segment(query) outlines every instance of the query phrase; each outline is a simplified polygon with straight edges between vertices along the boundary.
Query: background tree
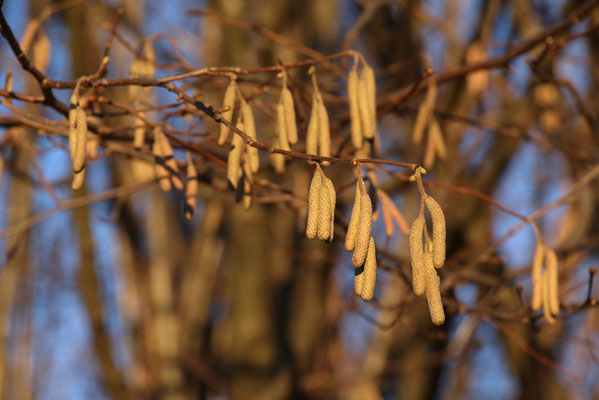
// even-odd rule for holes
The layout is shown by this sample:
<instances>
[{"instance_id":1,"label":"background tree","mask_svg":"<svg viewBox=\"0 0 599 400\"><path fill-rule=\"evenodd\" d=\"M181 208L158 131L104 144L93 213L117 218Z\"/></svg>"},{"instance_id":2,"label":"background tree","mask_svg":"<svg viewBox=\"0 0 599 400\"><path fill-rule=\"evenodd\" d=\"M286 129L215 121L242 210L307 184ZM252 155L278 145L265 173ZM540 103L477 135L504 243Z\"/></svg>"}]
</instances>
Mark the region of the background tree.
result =
<instances>
[{"instance_id":1,"label":"background tree","mask_svg":"<svg viewBox=\"0 0 599 400\"><path fill-rule=\"evenodd\" d=\"M442 399L465 398L597 398L598 384L596 293L592 284L597 262L598 157L599 1L472 0L446 3L422 0L223 2L159 1L0 1L1 72L6 81L0 92L1 240L4 255L0 278L0 398L12 399L53 398L259 398ZM439 272L445 323L432 325L426 300L414 294L407 231L418 216L423 190L436 199L444 210L447 233L446 263ZM376 215L372 224L378 268L374 299L366 303L354 294L352 256L343 247L358 179L363 179ZM347 78L356 62L375 68L377 135L360 148L352 138ZM332 243L305 237L309 190L316 162L333 182L337 198ZM535 306L533 256L539 247L558 259L559 304L552 308L549 295ZM218 144L220 131L230 129L237 143L259 151L260 171L243 171L241 182L230 182L230 142ZM323 103L330 121L331 157L306 150L312 105ZM277 108L283 84L290 88L299 140L286 151L277 132ZM232 115L223 104L225 90L234 79L237 90ZM252 109L257 138L251 137L247 118L237 124L244 103ZM85 158L85 168L73 168L78 157ZM420 183L420 164L429 170ZM73 151L82 137L86 146Z\"/></svg>"}]
</instances>

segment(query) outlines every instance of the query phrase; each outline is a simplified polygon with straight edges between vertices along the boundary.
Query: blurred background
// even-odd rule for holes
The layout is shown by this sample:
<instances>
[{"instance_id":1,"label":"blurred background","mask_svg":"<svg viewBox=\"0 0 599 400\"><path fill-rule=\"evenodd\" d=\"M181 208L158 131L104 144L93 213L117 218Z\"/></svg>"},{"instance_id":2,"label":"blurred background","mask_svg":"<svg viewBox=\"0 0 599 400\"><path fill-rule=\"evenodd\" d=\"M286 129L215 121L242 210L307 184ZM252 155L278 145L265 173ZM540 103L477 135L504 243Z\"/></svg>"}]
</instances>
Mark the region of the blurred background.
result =
<instances>
[{"instance_id":1,"label":"blurred background","mask_svg":"<svg viewBox=\"0 0 599 400\"><path fill-rule=\"evenodd\" d=\"M264 152L251 209L246 211L227 187L223 167L228 151L215 145L218 126L196 110L186 108L167 90L152 87L133 105L125 87L109 87L97 94L114 103L96 101L91 112L111 133L101 138L99 153L89 161L84 189L74 193L65 116L38 103L10 98L8 88L0 96L0 151L3 167L0 192L0 398L5 399L537 399L594 399L599 397L599 327L592 278L599 247L598 127L599 91L599 3L561 0L397 0L159 1L5 0L1 11L32 62L55 81L71 81L97 71L119 7L123 10L109 54L108 78L127 78L132 61L148 41L154 46L157 78L209 66L268 67L353 49L361 52L377 73L379 116L378 146L373 157L422 164L427 144L414 145L409 139L424 87L402 98L429 66L441 77L435 111L447 148L447 158L428 161L425 187L444 207L448 233L447 263L440 273L446 320L442 326L432 325L425 301L412 293L407 237L398 227L388 237L381 217L372 225L380 262L374 301L366 303L354 295L351 256L342 246L353 199L355 178L351 165L335 164L325 170L338 192L336 239L331 244L305 238L306 200L313 167L301 159L287 159L285 173L275 173ZM149 121L165 121L173 133L212 156L193 153L200 177L199 200L194 218L184 219L182 191L161 192L157 183L140 180L131 143L134 119L120 104L145 111ZM558 253L561 311L553 325L530 307L530 266L536 243L534 231L524 217L551 203L535 220L545 241ZM318 80L331 120L334 155L352 158L345 87L350 61L342 58L329 65L317 62ZM240 76L239 84L255 109L259 141L272 144L280 82L272 71ZM417 216L420 198L416 185L407 181L411 171L389 165L369 169L410 225ZM311 102L308 67L289 69L300 135L296 151L302 151ZM0 79L13 72L14 92L40 96L38 84L20 67L5 40L1 40ZM220 106L227 79L203 76L174 83L208 105ZM577 24L568 24L548 41L540 33L561 23L580 7L587 7ZM508 59L467 74L461 66L504 56ZM53 90L57 98L68 105L72 89ZM184 164L185 149L175 145L175 159Z\"/></svg>"}]
</instances>

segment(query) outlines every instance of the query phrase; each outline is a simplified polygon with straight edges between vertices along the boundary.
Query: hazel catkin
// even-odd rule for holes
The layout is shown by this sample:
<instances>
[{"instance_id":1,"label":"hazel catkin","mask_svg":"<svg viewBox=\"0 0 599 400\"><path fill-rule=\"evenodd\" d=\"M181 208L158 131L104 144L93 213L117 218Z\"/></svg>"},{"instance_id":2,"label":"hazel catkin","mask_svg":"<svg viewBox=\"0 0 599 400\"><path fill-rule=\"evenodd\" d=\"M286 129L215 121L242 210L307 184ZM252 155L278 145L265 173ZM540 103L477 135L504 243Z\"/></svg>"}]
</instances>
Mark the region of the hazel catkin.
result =
<instances>
[{"instance_id":1,"label":"hazel catkin","mask_svg":"<svg viewBox=\"0 0 599 400\"><path fill-rule=\"evenodd\" d=\"M228 156L227 163L227 178L230 184L233 188L237 188L237 185L242 174L241 163L242 158L245 148L245 143L240 135L234 135L232 142L232 146ZM240 130L243 130L243 123L239 122L238 121L237 126Z\"/></svg>"},{"instance_id":2,"label":"hazel catkin","mask_svg":"<svg viewBox=\"0 0 599 400\"><path fill-rule=\"evenodd\" d=\"M245 132L252 139L257 140L255 122L251 108L245 101L242 101L241 106L242 115ZM254 173L258 172L259 168L259 158L258 149L254 147L250 146L246 146L247 155L250 168L251 172Z\"/></svg>"},{"instance_id":3,"label":"hazel catkin","mask_svg":"<svg viewBox=\"0 0 599 400\"><path fill-rule=\"evenodd\" d=\"M324 181L325 186L328 188L330 208L331 208L331 212L329 224L330 224L330 235L328 239L330 241L332 241L334 237L334 218L336 202L336 191L332 182L330 178L325 178Z\"/></svg>"},{"instance_id":4,"label":"hazel catkin","mask_svg":"<svg viewBox=\"0 0 599 400\"><path fill-rule=\"evenodd\" d=\"M277 129L280 147L281 149L286 150L290 150L288 135L288 128L287 128L285 112L282 102L279 102L276 107L277 117Z\"/></svg>"},{"instance_id":5,"label":"hazel catkin","mask_svg":"<svg viewBox=\"0 0 599 400\"><path fill-rule=\"evenodd\" d=\"M331 157L331 143L330 130L329 119L327 111L325 106L321 98L319 98L318 107L318 134L319 156ZM323 161L322 164L324 167L330 165L330 161Z\"/></svg>"},{"instance_id":6,"label":"hazel catkin","mask_svg":"<svg viewBox=\"0 0 599 400\"><path fill-rule=\"evenodd\" d=\"M412 284L415 295L421 296L425 291L425 272L423 248L423 233L425 221L423 217L419 216L413 223L409 233L409 246L412 269Z\"/></svg>"},{"instance_id":7,"label":"hazel catkin","mask_svg":"<svg viewBox=\"0 0 599 400\"><path fill-rule=\"evenodd\" d=\"M316 237L318 229L320 202L321 197L320 193L323 185L321 173L317 167L314 173L309 190L307 223L306 232L306 236L311 239Z\"/></svg>"},{"instance_id":8,"label":"hazel catkin","mask_svg":"<svg viewBox=\"0 0 599 400\"><path fill-rule=\"evenodd\" d=\"M355 196L351 216L346 235L345 240L345 247L347 251L352 251L355 247L357 232L359 223L360 205L360 199L361 195L360 186L360 182L363 178L359 178L358 182L356 184Z\"/></svg>"},{"instance_id":9,"label":"hazel catkin","mask_svg":"<svg viewBox=\"0 0 599 400\"><path fill-rule=\"evenodd\" d=\"M360 212L354 252L352 258L352 262L354 266L359 266L363 265L367 254L369 241L371 235L372 213L372 203L370 197L365 188L363 181L360 181Z\"/></svg>"},{"instance_id":10,"label":"hazel catkin","mask_svg":"<svg viewBox=\"0 0 599 400\"><path fill-rule=\"evenodd\" d=\"M232 122L233 113L233 109L235 102L236 89L236 85L235 80L231 80L225 91L223 106L226 110L221 113L221 117L229 122ZM230 128L224 124L220 123L220 132L217 144L221 146L225 144L229 139L231 132L232 132Z\"/></svg>"},{"instance_id":11,"label":"hazel catkin","mask_svg":"<svg viewBox=\"0 0 599 400\"><path fill-rule=\"evenodd\" d=\"M306 137L306 152L309 154L318 154L319 128L319 103L318 97L316 93L314 93L312 101L312 105L310 117L308 124L307 132Z\"/></svg>"},{"instance_id":12,"label":"hazel catkin","mask_svg":"<svg viewBox=\"0 0 599 400\"><path fill-rule=\"evenodd\" d=\"M546 272L548 276L548 288L549 304L551 313L555 315L559 314L559 308L558 277L558 260L556 254L554 250L548 247L546 257Z\"/></svg>"},{"instance_id":13,"label":"hazel catkin","mask_svg":"<svg viewBox=\"0 0 599 400\"><path fill-rule=\"evenodd\" d=\"M187 156L187 182L185 194L184 210L185 218L189 220L193 217L195 210L197 201L199 185L198 178L197 170L194 164L190 153L188 151Z\"/></svg>"},{"instance_id":14,"label":"hazel catkin","mask_svg":"<svg viewBox=\"0 0 599 400\"><path fill-rule=\"evenodd\" d=\"M368 250L366 258L364 265L364 271L363 286L361 292L361 298L365 301L369 301L373 298L375 286L376 278L376 270L377 268L375 243L373 237L371 236L369 241Z\"/></svg>"},{"instance_id":15,"label":"hazel catkin","mask_svg":"<svg viewBox=\"0 0 599 400\"><path fill-rule=\"evenodd\" d=\"M351 137L353 146L357 149L361 148L363 144L363 135L360 114L359 102L358 75L357 70L354 66L350 72L348 78L348 96L351 130Z\"/></svg>"},{"instance_id":16,"label":"hazel catkin","mask_svg":"<svg viewBox=\"0 0 599 400\"><path fill-rule=\"evenodd\" d=\"M446 229L444 213L438 202L430 196L427 196L425 203L431 215L433 227L433 260L435 268L440 268L444 265L446 248Z\"/></svg>"},{"instance_id":17,"label":"hazel catkin","mask_svg":"<svg viewBox=\"0 0 599 400\"><path fill-rule=\"evenodd\" d=\"M323 183L320 192L319 208L318 217L318 226L317 233L318 239L325 241L328 240L331 235L331 226L330 222L332 213L330 200L331 198L330 191L330 187L327 183L327 178L323 176Z\"/></svg>"},{"instance_id":18,"label":"hazel catkin","mask_svg":"<svg viewBox=\"0 0 599 400\"><path fill-rule=\"evenodd\" d=\"M542 304L542 267L544 255L544 247L541 243L537 243L533 259L532 268L532 295L531 306L532 310L536 311L540 309Z\"/></svg>"},{"instance_id":19,"label":"hazel catkin","mask_svg":"<svg viewBox=\"0 0 599 400\"><path fill-rule=\"evenodd\" d=\"M437 272L432 262L432 258L430 252L426 252L424 257L426 288L426 295L429 312L433 324L438 325L444 324L445 316L440 291L440 280L437 274Z\"/></svg>"},{"instance_id":20,"label":"hazel catkin","mask_svg":"<svg viewBox=\"0 0 599 400\"><path fill-rule=\"evenodd\" d=\"M298 140L296 120L294 106L293 97L289 89L285 87L281 93L281 104L282 102L285 117L286 131L289 144L295 144Z\"/></svg>"}]
</instances>

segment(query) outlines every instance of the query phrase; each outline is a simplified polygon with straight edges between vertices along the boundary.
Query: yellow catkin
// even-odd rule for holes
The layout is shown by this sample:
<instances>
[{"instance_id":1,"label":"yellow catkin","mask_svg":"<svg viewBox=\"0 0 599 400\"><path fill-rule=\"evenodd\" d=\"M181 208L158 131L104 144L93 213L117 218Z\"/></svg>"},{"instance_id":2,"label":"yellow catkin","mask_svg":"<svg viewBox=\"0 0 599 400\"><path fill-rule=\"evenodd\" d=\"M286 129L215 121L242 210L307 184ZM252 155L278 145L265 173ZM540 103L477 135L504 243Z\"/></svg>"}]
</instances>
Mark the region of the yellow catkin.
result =
<instances>
[{"instance_id":1,"label":"yellow catkin","mask_svg":"<svg viewBox=\"0 0 599 400\"><path fill-rule=\"evenodd\" d=\"M433 142L434 144L436 156L440 159L444 161L447 157L447 152L445 143L440 125L436 119L433 119L431 125L429 135L435 138Z\"/></svg>"},{"instance_id":2,"label":"yellow catkin","mask_svg":"<svg viewBox=\"0 0 599 400\"><path fill-rule=\"evenodd\" d=\"M445 321L445 316L440 291L440 281L432 261L432 255L430 252L426 252L424 256L425 277L426 285L426 295L429 312L433 324L440 325Z\"/></svg>"},{"instance_id":3,"label":"yellow catkin","mask_svg":"<svg viewBox=\"0 0 599 400\"><path fill-rule=\"evenodd\" d=\"M359 74L358 81L358 104L363 136L366 139L374 139L373 119L370 101L368 91L369 93L368 85L367 81L363 72Z\"/></svg>"},{"instance_id":4,"label":"yellow catkin","mask_svg":"<svg viewBox=\"0 0 599 400\"><path fill-rule=\"evenodd\" d=\"M556 321L551 312L550 297L550 288L549 275L547 271L542 274L542 291L543 309L543 313L548 323L552 324Z\"/></svg>"},{"instance_id":5,"label":"yellow catkin","mask_svg":"<svg viewBox=\"0 0 599 400\"><path fill-rule=\"evenodd\" d=\"M373 68L366 64L365 64L363 68L362 73L366 82L368 98L371 112L372 130L376 135L377 123L377 114L376 93L376 86L375 73Z\"/></svg>"},{"instance_id":6,"label":"yellow catkin","mask_svg":"<svg viewBox=\"0 0 599 400\"><path fill-rule=\"evenodd\" d=\"M332 212L330 200L331 197L330 192L330 186L326 182L328 178L323 176L323 180L322 185L320 192L319 208L318 217L318 226L317 233L318 239L325 241L330 239L331 234L331 225L330 223Z\"/></svg>"},{"instance_id":7,"label":"yellow catkin","mask_svg":"<svg viewBox=\"0 0 599 400\"><path fill-rule=\"evenodd\" d=\"M186 219L190 219L193 217L195 210L197 201L199 185L198 179L197 170L191 156L191 153L187 152L187 183L186 187L185 196L184 211Z\"/></svg>"},{"instance_id":8,"label":"yellow catkin","mask_svg":"<svg viewBox=\"0 0 599 400\"><path fill-rule=\"evenodd\" d=\"M285 171L285 156L279 153L271 153L270 157L271 159L271 163L275 172L279 174L283 174ZM280 144L277 138L274 143L275 148L280 148Z\"/></svg>"},{"instance_id":9,"label":"yellow catkin","mask_svg":"<svg viewBox=\"0 0 599 400\"><path fill-rule=\"evenodd\" d=\"M357 296L361 296L363 288L364 276L364 272L363 268L354 268L354 289L355 293Z\"/></svg>"},{"instance_id":10,"label":"yellow catkin","mask_svg":"<svg viewBox=\"0 0 599 400\"><path fill-rule=\"evenodd\" d=\"M358 98L359 98L358 85L358 76L357 69L354 67L350 72L348 78L348 97L351 128L351 137L353 146L357 149L361 148L363 144L363 134L360 119L359 103Z\"/></svg>"},{"instance_id":11,"label":"yellow catkin","mask_svg":"<svg viewBox=\"0 0 599 400\"><path fill-rule=\"evenodd\" d=\"M277 115L277 129L280 147L281 149L286 150L290 150L286 120L284 107L282 103L283 102L279 102L276 107Z\"/></svg>"},{"instance_id":12,"label":"yellow catkin","mask_svg":"<svg viewBox=\"0 0 599 400\"><path fill-rule=\"evenodd\" d=\"M331 142L329 120L328 114L325 106L321 98L318 107L318 128L319 150L319 156L331 157ZM321 165L326 166L330 165L330 162L324 160Z\"/></svg>"},{"instance_id":13,"label":"yellow catkin","mask_svg":"<svg viewBox=\"0 0 599 400\"><path fill-rule=\"evenodd\" d=\"M242 101L241 108L245 130L245 133L253 139L257 140L255 123L252 111L250 106L244 101ZM259 168L259 158L258 149L254 147L248 146L246 148L247 150L248 160L251 172L254 173L258 172Z\"/></svg>"},{"instance_id":14,"label":"yellow catkin","mask_svg":"<svg viewBox=\"0 0 599 400\"><path fill-rule=\"evenodd\" d=\"M240 135L234 134L232 142L232 146L229 153L227 163L227 178L230 184L233 188L237 188L238 182L242 175L241 162L242 157L246 146L243 140ZM242 122L238 122L236 126L241 130L243 130L244 126Z\"/></svg>"},{"instance_id":15,"label":"yellow catkin","mask_svg":"<svg viewBox=\"0 0 599 400\"><path fill-rule=\"evenodd\" d=\"M532 295L531 306L532 310L537 311L541 308L542 302L542 267L544 255L544 247L541 243L537 243L533 259L532 268Z\"/></svg>"},{"instance_id":16,"label":"yellow catkin","mask_svg":"<svg viewBox=\"0 0 599 400\"><path fill-rule=\"evenodd\" d=\"M425 199L425 203L431 215L433 227L433 259L435 268L440 268L444 265L446 248L446 227L444 214L442 208L436 200L430 196Z\"/></svg>"},{"instance_id":17,"label":"yellow catkin","mask_svg":"<svg viewBox=\"0 0 599 400\"><path fill-rule=\"evenodd\" d=\"M72 189L74 190L78 190L83 186L85 175L85 168L84 168L80 171L75 173L73 178L72 185Z\"/></svg>"},{"instance_id":18,"label":"yellow catkin","mask_svg":"<svg viewBox=\"0 0 599 400\"><path fill-rule=\"evenodd\" d=\"M554 250L548 247L547 251L545 265L546 263L546 272L548 276L548 291L550 310L553 315L558 315L560 306L559 305L558 270L558 260L556 254Z\"/></svg>"},{"instance_id":19,"label":"yellow catkin","mask_svg":"<svg viewBox=\"0 0 599 400\"><path fill-rule=\"evenodd\" d=\"M51 43L45 31L46 30L41 29L38 34L32 46L32 55L31 59L36 68L45 74L52 52Z\"/></svg>"},{"instance_id":20,"label":"yellow catkin","mask_svg":"<svg viewBox=\"0 0 599 400\"><path fill-rule=\"evenodd\" d=\"M155 166L156 176L158 180L160 187L162 191L166 192L170 191L172 186L168 171L165 166L165 162L161 144L160 145L159 140L155 134L154 141L152 147L153 154L155 159Z\"/></svg>"},{"instance_id":21,"label":"yellow catkin","mask_svg":"<svg viewBox=\"0 0 599 400\"><path fill-rule=\"evenodd\" d=\"M311 182L309 191L307 224L306 229L306 236L311 239L315 238L318 231L320 207L320 193L323 186L323 180L320 172L317 167Z\"/></svg>"},{"instance_id":22,"label":"yellow catkin","mask_svg":"<svg viewBox=\"0 0 599 400\"><path fill-rule=\"evenodd\" d=\"M433 80L429 85L424 99L418 109L414 125L412 137L412 142L417 145L421 143L425 129L428 124L434 110L434 107L436 102L437 90L435 81Z\"/></svg>"},{"instance_id":23,"label":"yellow catkin","mask_svg":"<svg viewBox=\"0 0 599 400\"><path fill-rule=\"evenodd\" d=\"M306 152L310 154L318 154L319 126L318 128L319 116L319 100L318 95L314 93L312 101L312 105L310 117L307 130L306 139Z\"/></svg>"},{"instance_id":24,"label":"yellow catkin","mask_svg":"<svg viewBox=\"0 0 599 400\"><path fill-rule=\"evenodd\" d=\"M373 298L375 286L376 278L376 271L377 267L375 243L373 237L370 237L368 250L366 258L364 265L364 270L363 287L361 293L361 298L365 301L369 301Z\"/></svg>"},{"instance_id":25,"label":"yellow catkin","mask_svg":"<svg viewBox=\"0 0 599 400\"><path fill-rule=\"evenodd\" d=\"M284 88L281 93L281 103L282 103L285 116L286 130L288 141L291 144L295 144L298 140L296 120L295 112L294 107L293 96L288 88Z\"/></svg>"},{"instance_id":26,"label":"yellow catkin","mask_svg":"<svg viewBox=\"0 0 599 400\"><path fill-rule=\"evenodd\" d=\"M223 108L228 109L221 113L221 118L231 123L232 123L233 109L235 104L236 86L235 80L231 80L225 91L223 103ZM224 124L220 123L220 131L218 141L218 145L221 146L228 142L230 136L232 132L231 129Z\"/></svg>"},{"instance_id":27,"label":"yellow catkin","mask_svg":"<svg viewBox=\"0 0 599 400\"><path fill-rule=\"evenodd\" d=\"M361 177L356 184L355 197L352 212L345 239L345 247L347 251L352 251L355 247L357 233L358 229L360 214L360 199L361 195L360 186Z\"/></svg>"},{"instance_id":28,"label":"yellow catkin","mask_svg":"<svg viewBox=\"0 0 599 400\"><path fill-rule=\"evenodd\" d=\"M371 235L372 213L372 205L370 197L365 188L365 184L360 180L360 212L355 247L352 259L352 263L356 267L363 265L367 254L369 241Z\"/></svg>"},{"instance_id":29,"label":"yellow catkin","mask_svg":"<svg viewBox=\"0 0 599 400\"><path fill-rule=\"evenodd\" d=\"M334 218L336 202L336 191L332 182L331 179L324 177L324 183L328 190L329 196L329 200L331 211L330 222L330 235L328 241L332 241L334 237Z\"/></svg>"},{"instance_id":30,"label":"yellow catkin","mask_svg":"<svg viewBox=\"0 0 599 400\"><path fill-rule=\"evenodd\" d=\"M81 171L85 167L87 134L87 117L85 112L81 107L77 106L74 113L74 128L72 125L69 133L69 141L73 170L76 173ZM73 114L70 113L69 117L73 119Z\"/></svg>"},{"instance_id":31,"label":"yellow catkin","mask_svg":"<svg viewBox=\"0 0 599 400\"><path fill-rule=\"evenodd\" d=\"M425 280L424 253L423 255L423 235L425 220L421 215L413 223L409 235L409 246L412 269L412 282L414 293L419 296L424 294L426 285Z\"/></svg>"},{"instance_id":32,"label":"yellow catkin","mask_svg":"<svg viewBox=\"0 0 599 400\"><path fill-rule=\"evenodd\" d=\"M184 185L182 180L178 173L178 168L171 145L168 139L159 126L155 127L154 132L155 140L158 140L158 142L161 147L161 151L165 161L167 168L169 174L173 185L177 190L184 190Z\"/></svg>"},{"instance_id":33,"label":"yellow catkin","mask_svg":"<svg viewBox=\"0 0 599 400\"><path fill-rule=\"evenodd\" d=\"M429 132L427 139L422 165L428 169L432 169L434 167L435 157L435 147L434 138Z\"/></svg>"}]
</instances>

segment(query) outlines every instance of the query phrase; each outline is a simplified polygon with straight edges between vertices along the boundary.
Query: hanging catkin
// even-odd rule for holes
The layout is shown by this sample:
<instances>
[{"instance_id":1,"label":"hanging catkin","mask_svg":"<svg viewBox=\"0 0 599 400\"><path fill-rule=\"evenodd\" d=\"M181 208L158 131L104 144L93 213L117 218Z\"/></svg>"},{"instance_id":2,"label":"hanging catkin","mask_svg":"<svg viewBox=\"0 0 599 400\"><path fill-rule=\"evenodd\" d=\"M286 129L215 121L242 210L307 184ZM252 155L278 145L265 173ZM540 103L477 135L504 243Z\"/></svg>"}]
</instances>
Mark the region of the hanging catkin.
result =
<instances>
[{"instance_id":1,"label":"hanging catkin","mask_svg":"<svg viewBox=\"0 0 599 400\"><path fill-rule=\"evenodd\" d=\"M71 126L69 137L70 152L71 152L73 171L76 173L82 171L85 167L87 132L87 117L85 111L77 104L74 115L75 119L74 124L74 130Z\"/></svg>"},{"instance_id":2,"label":"hanging catkin","mask_svg":"<svg viewBox=\"0 0 599 400\"><path fill-rule=\"evenodd\" d=\"M319 95L318 110L318 130L319 156L331 157L331 148L330 150L331 142L329 120L328 114L322 98ZM329 166L331 162L323 161L322 164L324 166Z\"/></svg>"},{"instance_id":3,"label":"hanging catkin","mask_svg":"<svg viewBox=\"0 0 599 400\"><path fill-rule=\"evenodd\" d=\"M295 112L294 107L293 97L290 91L287 87L283 87L281 94L281 102L283 106L286 128L287 137L290 144L295 144L298 140L296 120Z\"/></svg>"},{"instance_id":4,"label":"hanging catkin","mask_svg":"<svg viewBox=\"0 0 599 400\"><path fill-rule=\"evenodd\" d=\"M427 196L425 203L431 215L433 227L433 259L435 268L441 268L444 264L445 260L446 242L446 230L444 213L438 202L430 196Z\"/></svg>"},{"instance_id":5,"label":"hanging catkin","mask_svg":"<svg viewBox=\"0 0 599 400\"><path fill-rule=\"evenodd\" d=\"M178 168L176 160L175 161L173 150L168 139L158 124L154 129L153 134L154 132L155 139L161 147L161 151L165 161L167 169L171 179L173 186L178 190L184 190L184 185L182 180L178 174Z\"/></svg>"},{"instance_id":6,"label":"hanging catkin","mask_svg":"<svg viewBox=\"0 0 599 400\"><path fill-rule=\"evenodd\" d=\"M554 250L548 247L546 257L546 272L548 276L548 291L550 310L553 315L557 315L559 311L558 275L558 260L556 254Z\"/></svg>"},{"instance_id":7,"label":"hanging catkin","mask_svg":"<svg viewBox=\"0 0 599 400\"><path fill-rule=\"evenodd\" d=\"M409 235L409 246L412 269L412 282L414 293L419 296L424 294L426 285L425 278L425 272L423 248L423 234L425 222L424 217L420 216L413 222Z\"/></svg>"},{"instance_id":8,"label":"hanging catkin","mask_svg":"<svg viewBox=\"0 0 599 400\"><path fill-rule=\"evenodd\" d=\"M348 78L348 97L350 117L351 127L351 133L352 143L356 149L360 149L363 144L363 134L360 119L359 101L358 78L357 68L354 66L350 72Z\"/></svg>"},{"instance_id":9,"label":"hanging catkin","mask_svg":"<svg viewBox=\"0 0 599 400\"><path fill-rule=\"evenodd\" d=\"M372 115L372 102L369 93L368 80L363 68L358 78L358 105L363 137L366 139L374 139L374 115Z\"/></svg>"},{"instance_id":10,"label":"hanging catkin","mask_svg":"<svg viewBox=\"0 0 599 400\"><path fill-rule=\"evenodd\" d=\"M252 111L250 106L244 101L242 101L241 106L242 115L245 133L253 139L257 140L255 123ZM251 172L254 173L258 172L259 168L259 158L258 149L251 146L247 146L246 148L248 156L248 160Z\"/></svg>"},{"instance_id":11,"label":"hanging catkin","mask_svg":"<svg viewBox=\"0 0 599 400\"><path fill-rule=\"evenodd\" d=\"M271 153L270 157L273 168L276 173L281 174L285 172L285 156L279 153ZM275 139L274 145L276 148L280 148L279 140Z\"/></svg>"},{"instance_id":12,"label":"hanging catkin","mask_svg":"<svg viewBox=\"0 0 599 400\"><path fill-rule=\"evenodd\" d=\"M221 118L226 120L231 123L233 115L235 101L236 89L236 83L234 79L231 80L225 91L223 103L223 108L227 110L221 113ZM225 144L229 139L232 132L231 129L224 124L220 123L220 132L218 140L218 145L221 146Z\"/></svg>"},{"instance_id":13,"label":"hanging catkin","mask_svg":"<svg viewBox=\"0 0 599 400\"><path fill-rule=\"evenodd\" d=\"M319 128L319 101L317 93L315 92L312 98L312 105L310 117L307 130L306 139L306 152L309 154L318 154Z\"/></svg>"},{"instance_id":14,"label":"hanging catkin","mask_svg":"<svg viewBox=\"0 0 599 400\"><path fill-rule=\"evenodd\" d=\"M424 131L429 122L434 110L437 94L436 80L432 79L429 84L427 90L424 100L419 106L414 124L412 138L412 142L417 145L421 143Z\"/></svg>"},{"instance_id":15,"label":"hanging catkin","mask_svg":"<svg viewBox=\"0 0 599 400\"><path fill-rule=\"evenodd\" d=\"M190 151L187 154L187 182L185 194L184 211L186 219L190 219L193 217L195 210L197 201L199 184L198 179L197 170L193 162Z\"/></svg>"},{"instance_id":16,"label":"hanging catkin","mask_svg":"<svg viewBox=\"0 0 599 400\"><path fill-rule=\"evenodd\" d=\"M154 157L154 161L156 176L158 180L160 187L162 191L167 192L171 190L171 182L169 178L169 173L165 165L164 155L162 152L162 147L160 143L158 138L154 134L154 141L152 146L152 150Z\"/></svg>"},{"instance_id":17,"label":"hanging catkin","mask_svg":"<svg viewBox=\"0 0 599 400\"><path fill-rule=\"evenodd\" d=\"M362 180L361 176L356 183L355 197L350 220L347 231L345 239L345 247L348 252L354 250L355 246L358 228L360 215L360 200L361 194L360 187Z\"/></svg>"},{"instance_id":18,"label":"hanging catkin","mask_svg":"<svg viewBox=\"0 0 599 400\"><path fill-rule=\"evenodd\" d=\"M444 324L445 316L440 291L440 280L433 264L430 252L426 252L424 256L425 277L426 283L426 295L430 316L433 324L438 325Z\"/></svg>"},{"instance_id":19,"label":"hanging catkin","mask_svg":"<svg viewBox=\"0 0 599 400\"><path fill-rule=\"evenodd\" d=\"M373 238L371 235L369 242L368 250L366 258L364 265L364 271L363 286L361 292L361 298L365 301L369 301L373 298L375 286L376 278L376 270L377 268L375 243Z\"/></svg>"},{"instance_id":20,"label":"hanging catkin","mask_svg":"<svg viewBox=\"0 0 599 400\"><path fill-rule=\"evenodd\" d=\"M542 275L542 287L543 309L543 313L548 323L552 324L556 321L551 312L550 289L549 275L546 269Z\"/></svg>"},{"instance_id":21,"label":"hanging catkin","mask_svg":"<svg viewBox=\"0 0 599 400\"><path fill-rule=\"evenodd\" d=\"M331 235L331 224L330 222L332 213L331 204L330 199L331 201L330 187L327 183L328 178L323 176L323 182L320 192L319 208L318 217L318 230L317 228L318 235L318 239L325 241L328 240Z\"/></svg>"},{"instance_id":22,"label":"hanging catkin","mask_svg":"<svg viewBox=\"0 0 599 400\"><path fill-rule=\"evenodd\" d=\"M85 169L82 169L80 172L74 173L74 175L72 183L72 189L74 190L78 190L83 186L85 175Z\"/></svg>"},{"instance_id":23,"label":"hanging catkin","mask_svg":"<svg viewBox=\"0 0 599 400\"><path fill-rule=\"evenodd\" d=\"M279 102L276 107L277 115L277 129L280 146L281 149L290 151L287 126L285 118L285 111L282 102Z\"/></svg>"},{"instance_id":24,"label":"hanging catkin","mask_svg":"<svg viewBox=\"0 0 599 400\"><path fill-rule=\"evenodd\" d=\"M541 243L537 243L533 259L532 268L532 297L531 306L532 310L536 311L540 309L542 304L542 267L544 255L544 247Z\"/></svg>"},{"instance_id":25,"label":"hanging catkin","mask_svg":"<svg viewBox=\"0 0 599 400\"><path fill-rule=\"evenodd\" d=\"M333 184L331 179L327 178L326 177L325 182L325 183L328 188L330 205L331 205L330 229L330 235L328 241L332 241L334 237L334 220L336 201L336 191Z\"/></svg>"},{"instance_id":26,"label":"hanging catkin","mask_svg":"<svg viewBox=\"0 0 599 400\"><path fill-rule=\"evenodd\" d=\"M372 212L372 203L369 195L366 190L364 183L360 180L360 210L358 226L355 247L352 259L353 265L357 267L363 265L367 254L369 241L371 234Z\"/></svg>"},{"instance_id":27,"label":"hanging catkin","mask_svg":"<svg viewBox=\"0 0 599 400\"><path fill-rule=\"evenodd\" d=\"M354 268L354 289L355 293L357 296L361 296L363 288L364 276L364 268Z\"/></svg>"},{"instance_id":28,"label":"hanging catkin","mask_svg":"<svg viewBox=\"0 0 599 400\"><path fill-rule=\"evenodd\" d=\"M372 130L373 134L376 134L377 119L376 112L376 83L374 69L367 64L365 64L362 70L362 74L366 83L367 92L368 98L368 102L370 106L370 113L372 126Z\"/></svg>"},{"instance_id":29,"label":"hanging catkin","mask_svg":"<svg viewBox=\"0 0 599 400\"><path fill-rule=\"evenodd\" d=\"M228 156L227 165L227 178L230 184L233 188L237 188L238 182L242 175L241 162L245 147L245 143L240 135L234 134L232 142L232 146ZM241 130L244 130L244 124L238 120L236 127Z\"/></svg>"},{"instance_id":30,"label":"hanging catkin","mask_svg":"<svg viewBox=\"0 0 599 400\"><path fill-rule=\"evenodd\" d=\"M320 208L321 191L323 184L322 177L318 167L315 170L311 183L309 191L307 224L306 231L306 236L311 239L315 238L318 231Z\"/></svg>"}]
</instances>

